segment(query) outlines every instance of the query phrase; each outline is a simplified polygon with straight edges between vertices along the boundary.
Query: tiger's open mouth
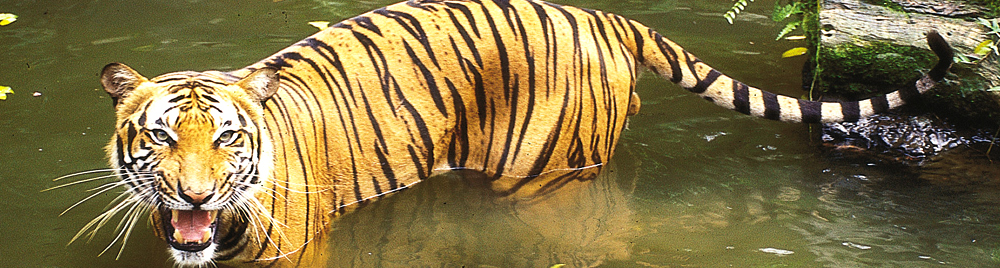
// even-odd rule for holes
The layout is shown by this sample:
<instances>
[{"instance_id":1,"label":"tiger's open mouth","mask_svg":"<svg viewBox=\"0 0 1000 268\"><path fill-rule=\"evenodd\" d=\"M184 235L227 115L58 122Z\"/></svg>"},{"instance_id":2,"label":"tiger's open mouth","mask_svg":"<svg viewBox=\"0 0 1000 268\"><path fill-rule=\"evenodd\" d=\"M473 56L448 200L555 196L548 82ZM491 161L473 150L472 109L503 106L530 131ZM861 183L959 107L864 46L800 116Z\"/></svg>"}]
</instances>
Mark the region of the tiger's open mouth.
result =
<instances>
[{"instance_id":1,"label":"tiger's open mouth","mask_svg":"<svg viewBox=\"0 0 1000 268\"><path fill-rule=\"evenodd\" d=\"M165 210L161 218L165 221L161 225L165 232L168 244L175 249L191 252L198 252L203 250L210 246L216 236L218 210L171 210Z\"/></svg>"}]
</instances>

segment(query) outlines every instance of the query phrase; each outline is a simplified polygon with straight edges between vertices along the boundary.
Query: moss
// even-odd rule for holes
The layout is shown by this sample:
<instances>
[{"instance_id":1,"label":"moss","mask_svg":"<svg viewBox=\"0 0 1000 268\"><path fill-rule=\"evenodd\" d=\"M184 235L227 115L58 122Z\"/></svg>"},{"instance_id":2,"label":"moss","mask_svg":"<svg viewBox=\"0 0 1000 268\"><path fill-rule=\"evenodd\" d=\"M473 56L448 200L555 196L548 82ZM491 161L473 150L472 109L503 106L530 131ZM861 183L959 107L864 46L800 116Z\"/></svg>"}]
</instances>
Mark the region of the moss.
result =
<instances>
[{"instance_id":1,"label":"moss","mask_svg":"<svg viewBox=\"0 0 1000 268\"><path fill-rule=\"evenodd\" d=\"M922 76L921 70L925 70L936 62L936 57L929 51L913 47L893 45L886 43L873 43L865 46L845 45L831 48L827 47L823 48L819 54L822 69L819 86L826 92L841 95L852 98L871 96L897 87Z\"/></svg>"},{"instance_id":2,"label":"moss","mask_svg":"<svg viewBox=\"0 0 1000 268\"><path fill-rule=\"evenodd\" d=\"M929 109L940 115L949 118L954 122L977 127L992 129L996 127L1000 116L1000 102L996 95L983 89L990 88L990 82L966 66L955 65L951 70L951 74L945 85L936 87L933 91L923 97L924 102Z\"/></svg>"},{"instance_id":3,"label":"moss","mask_svg":"<svg viewBox=\"0 0 1000 268\"><path fill-rule=\"evenodd\" d=\"M965 2L976 5L984 7L988 9L987 17L997 17L1000 13L1000 0L966 0Z\"/></svg>"},{"instance_id":4,"label":"moss","mask_svg":"<svg viewBox=\"0 0 1000 268\"><path fill-rule=\"evenodd\" d=\"M1000 13L1000 0L960 0L957 2L964 2L969 4L983 7L987 9L986 16L989 17L997 17ZM901 12L905 12L905 8L896 1L900 0L862 0L863 2L874 5L881 6L888 8L894 11Z\"/></svg>"},{"instance_id":5,"label":"moss","mask_svg":"<svg viewBox=\"0 0 1000 268\"><path fill-rule=\"evenodd\" d=\"M888 8L894 11L900 12L904 12L904 10L903 6L891 0L863 0L863 2L874 5L881 6Z\"/></svg>"}]
</instances>

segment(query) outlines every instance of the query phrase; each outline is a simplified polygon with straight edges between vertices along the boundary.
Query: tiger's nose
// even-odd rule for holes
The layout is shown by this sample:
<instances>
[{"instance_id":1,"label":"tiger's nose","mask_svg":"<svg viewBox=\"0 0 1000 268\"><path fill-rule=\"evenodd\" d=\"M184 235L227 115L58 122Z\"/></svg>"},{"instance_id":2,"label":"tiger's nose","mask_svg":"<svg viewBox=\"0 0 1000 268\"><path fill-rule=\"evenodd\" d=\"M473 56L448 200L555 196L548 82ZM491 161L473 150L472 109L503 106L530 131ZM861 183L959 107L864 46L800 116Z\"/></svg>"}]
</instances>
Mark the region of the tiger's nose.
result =
<instances>
[{"instance_id":1,"label":"tiger's nose","mask_svg":"<svg viewBox=\"0 0 1000 268\"><path fill-rule=\"evenodd\" d=\"M214 190L209 190L202 192L198 193L191 189L188 189L181 192L180 197L186 201L197 206L203 204L207 200L211 198L214 194Z\"/></svg>"}]
</instances>

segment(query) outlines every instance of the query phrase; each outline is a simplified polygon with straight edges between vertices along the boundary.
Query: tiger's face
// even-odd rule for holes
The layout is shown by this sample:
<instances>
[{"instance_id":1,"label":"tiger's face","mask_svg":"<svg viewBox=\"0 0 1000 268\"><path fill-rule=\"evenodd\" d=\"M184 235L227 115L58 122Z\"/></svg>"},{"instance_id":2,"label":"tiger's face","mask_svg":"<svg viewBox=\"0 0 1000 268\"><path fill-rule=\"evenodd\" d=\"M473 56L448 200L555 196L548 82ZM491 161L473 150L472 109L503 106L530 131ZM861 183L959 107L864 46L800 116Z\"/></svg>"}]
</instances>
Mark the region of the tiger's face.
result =
<instances>
[{"instance_id":1,"label":"tiger's face","mask_svg":"<svg viewBox=\"0 0 1000 268\"><path fill-rule=\"evenodd\" d=\"M247 222L254 217L257 189L270 173L270 147L263 121L262 102L277 90L277 75L274 69L260 69L234 83L235 78L219 72L182 72L166 74L152 79L146 79L127 66L115 63L107 65L102 74L102 83L109 94L115 99L117 114L116 132L108 148L111 164L132 195L152 208L152 220L157 234L166 241L175 261L182 265L201 265L209 263L216 254L224 254L232 244L243 243Z\"/></svg>"}]
</instances>

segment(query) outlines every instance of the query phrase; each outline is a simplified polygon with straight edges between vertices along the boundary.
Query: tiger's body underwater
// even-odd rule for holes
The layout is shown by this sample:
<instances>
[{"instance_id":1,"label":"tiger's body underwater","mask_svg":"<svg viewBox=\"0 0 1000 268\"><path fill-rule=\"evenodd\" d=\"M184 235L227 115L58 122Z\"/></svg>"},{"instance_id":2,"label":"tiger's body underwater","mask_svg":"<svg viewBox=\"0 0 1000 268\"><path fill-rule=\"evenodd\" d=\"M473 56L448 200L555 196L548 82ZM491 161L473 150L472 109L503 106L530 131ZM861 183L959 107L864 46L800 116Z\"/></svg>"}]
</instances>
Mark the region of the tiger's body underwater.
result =
<instances>
[{"instance_id":1,"label":"tiger's body underwater","mask_svg":"<svg viewBox=\"0 0 1000 268\"><path fill-rule=\"evenodd\" d=\"M157 234L168 242L173 259L180 265L206 265L214 262L284 266L308 263L319 256L323 236L332 218L364 201L403 189L434 175L453 170L481 171L498 194L508 196L534 196L546 194L570 182L593 179L612 155L627 116L638 112L639 98L633 91L642 66L718 105L750 115L789 122L830 122L856 119L903 105L906 99L929 89L947 73L952 57L949 45L934 32L927 37L940 62L928 75L898 91L858 102L820 103L772 94L746 85L717 72L674 43L641 24L613 14L531 0L414 0L385 7L341 22L245 68L229 72L175 72L148 79L122 64L111 63L103 70L101 82L115 101L117 116L116 133L107 147L111 164L126 190L123 202L109 212L125 211L133 223L139 214L149 210Z\"/></svg>"}]
</instances>

